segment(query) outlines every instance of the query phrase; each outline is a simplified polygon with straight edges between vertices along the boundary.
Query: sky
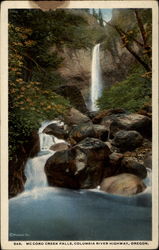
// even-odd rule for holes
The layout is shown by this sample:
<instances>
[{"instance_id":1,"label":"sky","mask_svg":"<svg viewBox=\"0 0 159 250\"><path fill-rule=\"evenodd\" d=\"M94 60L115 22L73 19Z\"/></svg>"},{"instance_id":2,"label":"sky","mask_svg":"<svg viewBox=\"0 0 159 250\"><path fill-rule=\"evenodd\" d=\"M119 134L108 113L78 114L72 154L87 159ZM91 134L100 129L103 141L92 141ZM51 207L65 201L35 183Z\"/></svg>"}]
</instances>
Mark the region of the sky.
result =
<instances>
[{"instance_id":1,"label":"sky","mask_svg":"<svg viewBox=\"0 0 159 250\"><path fill-rule=\"evenodd\" d=\"M101 9L102 15L103 15L103 19L106 21L110 21L112 16L112 9ZM98 14L99 9L95 9L95 10ZM91 8L91 13L93 11Z\"/></svg>"},{"instance_id":2,"label":"sky","mask_svg":"<svg viewBox=\"0 0 159 250\"><path fill-rule=\"evenodd\" d=\"M103 19L106 21L110 21L110 20L112 16L112 9L101 9L103 15Z\"/></svg>"}]
</instances>

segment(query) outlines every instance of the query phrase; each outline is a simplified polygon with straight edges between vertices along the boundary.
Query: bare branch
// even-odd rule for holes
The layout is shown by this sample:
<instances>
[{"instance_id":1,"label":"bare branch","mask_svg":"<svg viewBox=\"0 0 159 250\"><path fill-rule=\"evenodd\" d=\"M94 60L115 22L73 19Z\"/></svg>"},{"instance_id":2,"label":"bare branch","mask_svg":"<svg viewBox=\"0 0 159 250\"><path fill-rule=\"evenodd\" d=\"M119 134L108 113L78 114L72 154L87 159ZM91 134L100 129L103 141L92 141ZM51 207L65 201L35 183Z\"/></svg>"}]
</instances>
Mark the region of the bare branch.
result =
<instances>
[{"instance_id":1,"label":"bare branch","mask_svg":"<svg viewBox=\"0 0 159 250\"><path fill-rule=\"evenodd\" d=\"M150 73L151 69L147 63L146 64L144 60L142 60L142 59L128 44L128 42L126 45L125 40L123 37L123 33L125 35L126 33L120 28L119 28L115 25L113 25L105 21L104 22L115 29L118 33L119 34L124 46L135 58L145 69L148 73L149 71Z\"/></svg>"}]
</instances>

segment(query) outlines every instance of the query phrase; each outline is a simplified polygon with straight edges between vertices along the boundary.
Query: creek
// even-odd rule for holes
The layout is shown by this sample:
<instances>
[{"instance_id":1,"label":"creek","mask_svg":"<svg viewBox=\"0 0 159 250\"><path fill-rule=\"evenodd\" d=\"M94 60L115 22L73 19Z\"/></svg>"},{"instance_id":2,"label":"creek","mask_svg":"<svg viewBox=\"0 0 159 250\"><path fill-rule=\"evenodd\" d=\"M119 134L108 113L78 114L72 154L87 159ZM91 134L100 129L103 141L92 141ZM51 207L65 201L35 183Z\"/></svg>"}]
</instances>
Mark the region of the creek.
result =
<instances>
[{"instance_id":1,"label":"creek","mask_svg":"<svg viewBox=\"0 0 159 250\"><path fill-rule=\"evenodd\" d=\"M9 240L65 240L138 240L151 240L151 196L150 187L151 185L149 175L145 181L148 186L145 191L134 196L128 197L113 195L95 189L91 190L73 190L64 188L50 187L49 188L44 170L45 164L48 158L56 152L50 150L51 145L61 142L66 143L65 141L43 133L44 128L55 121L43 123L39 130L40 144L40 151L37 156L32 159L28 159L25 169L26 180L24 192L9 200ZM58 125L63 125L58 120Z\"/></svg>"}]
</instances>

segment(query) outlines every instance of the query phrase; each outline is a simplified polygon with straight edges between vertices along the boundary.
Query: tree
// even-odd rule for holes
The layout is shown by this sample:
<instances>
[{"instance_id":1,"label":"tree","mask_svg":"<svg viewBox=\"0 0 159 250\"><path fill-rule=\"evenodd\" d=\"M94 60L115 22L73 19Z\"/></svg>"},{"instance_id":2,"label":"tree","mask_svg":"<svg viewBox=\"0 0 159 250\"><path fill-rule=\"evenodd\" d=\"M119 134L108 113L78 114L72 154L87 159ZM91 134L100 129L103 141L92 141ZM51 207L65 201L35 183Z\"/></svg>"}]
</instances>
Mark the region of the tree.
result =
<instances>
[{"instance_id":1,"label":"tree","mask_svg":"<svg viewBox=\"0 0 159 250\"><path fill-rule=\"evenodd\" d=\"M98 16L94 8L92 10L92 14L97 20L98 18Z\"/></svg>"},{"instance_id":2,"label":"tree","mask_svg":"<svg viewBox=\"0 0 159 250\"><path fill-rule=\"evenodd\" d=\"M118 50L116 50L116 43L121 42L123 47L127 49L136 60L136 62L130 65L126 65L127 73L123 76L122 81L118 80L110 87L104 90L101 97L98 101L98 105L100 109L106 109L119 107L130 111L131 112L136 112L146 104L151 105L152 86L151 77L151 56L152 28L151 9L130 9L118 10L114 10L113 19L109 22L103 21L107 24L105 28L109 33L103 47L104 48L113 52L118 54ZM118 69L120 74L120 64Z\"/></svg>"},{"instance_id":3,"label":"tree","mask_svg":"<svg viewBox=\"0 0 159 250\"><path fill-rule=\"evenodd\" d=\"M77 31L78 27L87 27L87 23L85 19L81 16L70 11L60 10L52 11L52 10L44 12L45 11L35 9L31 10L22 10L10 10L9 15L9 22L17 27L21 28L29 28L33 31L24 39L22 38L20 42L22 43L23 47L24 64L23 71L23 77L26 82L32 80L33 75L35 76L34 72L37 71L47 76L47 72L49 69L56 70L62 62L62 58L58 54L58 50L60 50L64 45L69 47L71 46L75 46L79 48L87 48L88 46L87 42L83 35L84 29L79 34ZM32 46L29 46L29 41L32 41ZM52 53L49 49L55 47ZM21 21L19 24L19 19Z\"/></svg>"},{"instance_id":4,"label":"tree","mask_svg":"<svg viewBox=\"0 0 159 250\"><path fill-rule=\"evenodd\" d=\"M131 11L135 14L136 20L136 24L141 35L142 41L142 42L136 38L136 36L133 30L128 30L126 31L117 24L113 24L110 22L103 21L105 22L105 23L111 27L116 30L120 37L123 45L135 58L144 68L145 70L151 74L151 46L152 45L148 44L147 34L144 27L142 20L142 19L140 16L140 12L136 9L132 9ZM133 43L135 43L139 48L142 52L141 54L138 54L133 47Z\"/></svg>"},{"instance_id":5,"label":"tree","mask_svg":"<svg viewBox=\"0 0 159 250\"><path fill-rule=\"evenodd\" d=\"M99 24L103 27L104 27L103 20L102 12L100 8L99 10L98 16Z\"/></svg>"}]
</instances>

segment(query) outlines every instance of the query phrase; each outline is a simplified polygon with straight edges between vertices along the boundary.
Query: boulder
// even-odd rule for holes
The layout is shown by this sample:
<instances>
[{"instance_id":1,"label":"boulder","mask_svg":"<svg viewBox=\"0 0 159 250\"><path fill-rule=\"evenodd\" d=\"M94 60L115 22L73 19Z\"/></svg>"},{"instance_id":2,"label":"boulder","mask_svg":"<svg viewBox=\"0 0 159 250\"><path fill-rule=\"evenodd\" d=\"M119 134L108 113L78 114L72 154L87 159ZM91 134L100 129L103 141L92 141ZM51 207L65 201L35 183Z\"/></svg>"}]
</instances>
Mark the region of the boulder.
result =
<instances>
[{"instance_id":1,"label":"boulder","mask_svg":"<svg viewBox=\"0 0 159 250\"><path fill-rule=\"evenodd\" d=\"M118 173L130 173L135 175L138 176L143 179L146 178L147 174L147 170L146 170L145 166L136 161L132 160L131 157L124 157L121 162L121 166L119 170L118 169Z\"/></svg>"},{"instance_id":2,"label":"boulder","mask_svg":"<svg viewBox=\"0 0 159 250\"><path fill-rule=\"evenodd\" d=\"M147 169L148 168L152 169L152 152L148 152L145 157L144 161L144 165Z\"/></svg>"},{"instance_id":3,"label":"boulder","mask_svg":"<svg viewBox=\"0 0 159 250\"><path fill-rule=\"evenodd\" d=\"M76 154L75 150L63 150L65 151L60 151L55 153L53 156L48 159L45 166L45 170L49 185L52 186L64 187L69 188L77 189L80 187L79 184L78 180L75 174L76 170L76 166L75 162Z\"/></svg>"},{"instance_id":4,"label":"boulder","mask_svg":"<svg viewBox=\"0 0 159 250\"><path fill-rule=\"evenodd\" d=\"M82 140L87 137L92 137L97 138L103 141L107 141L108 137L108 132L104 125L95 125L91 122L88 123L84 123L74 126L70 132L69 137L71 139L76 140L74 141L78 142Z\"/></svg>"},{"instance_id":5,"label":"boulder","mask_svg":"<svg viewBox=\"0 0 159 250\"><path fill-rule=\"evenodd\" d=\"M108 177L112 176L116 174L119 168L120 170L121 166L121 162L123 158L123 154L114 152L110 154L109 157L109 163L108 167L105 168L104 173L104 178L107 177Z\"/></svg>"},{"instance_id":6,"label":"boulder","mask_svg":"<svg viewBox=\"0 0 159 250\"><path fill-rule=\"evenodd\" d=\"M77 144L75 148L77 153L76 156L76 167L77 169L76 174L79 178L80 188L94 188L98 186L101 181L102 180L105 168L109 166L105 164L108 163L108 157L110 153L110 151L108 147L103 142L98 139L92 138L87 138Z\"/></svg>"},{"instance_id":7,"label":"boulder","mask_svg":"<svg viewBox=\"0 0 159 250\"><path fill-rule=\"evenodd\" d=\"M132 131L120 130L115 135L114 139L112 140L112 144L120 149L121 152L129 151L133 150L141 145L143 141L143 137L136 131L130 130Z\"/></svg>"},{"instance_id":8,"label":"boulder","mask_svg":"<svg viewBox=\"0 0 159 250\"><path fill-rule=\"evenodd\" d=\"M96 115L100 112L98 111L89 111L86 113L88 117L89 117L92 121L94 117L95 119Z\"/></svg>"},{"instance_id":9,"label":"boulder","mask_svg":"<svg viewBox=\"0 0 159 250\"><path fill-rule=\"evenodd\" d=\"M109 116L115 114L121 114L126 112L125 110L120 108L115 108L117 109L112 109L104 110L99 112L93 117L92 122L96 124L100 123L104 117Z\"/></svg>"},{"instance_id":10,"label":"boulder","mask_svg":"<svg viewBox=\"0 0 159 250\"><path fill-rule=\"evenodd\" d=\"M97 138L103 141L107 141L108 140L108 136L109 132L106 128L106 127L102 125L94 124L93 126L95 133L95 138Z\"/></svg>"},{"instance_id":11,"label":"boulder","mask_svg":"<svg viewBox=\"0 0 159 250\"><path fill-rule=\"evenodd\" d=\"M79 125L73 127L69 135L69 138L73 139L77 142L81 141L82 140L87 137L95 137L95 131L92 123L90 122L88 123L83 123Z\"/></svg>"},{"instance_id":12,"label":"boulder","mask_svg":"<svg viewBox=\"0 0 159 250\"><path fill-rule=\"evenodd\" d=\"M29 153L29 157L32 158L36 156L40 150L40 145L39 134L38 136L37 132L34 131L30 137L30 143L29 141L27 146L25 143L26 152L27 150ZM30 149L30 152L29 151Z\"/></svg>"},{"instance_id":13,"label":"boulder","mask_svg":"<svg viewBox=\"0 0 159 250\"><path fill-rule=\"evenodd\" d=\"M121 161L123 158L123 154L119 153L117 153L113 152L113 153L109 155L110 163L112 166L120 165Z\"/></svg>"},{"instance_id":14,"label":"boulder","mask_svg":"<svg viewBox=\"0 0 159 250\"><path fill-rule=\"evenodd\" d=\"M48 135L53 135L60 139L66 139L68 136L68 132L64 130L64 125L63 127L59 126L57 125L59 124L53 123L49 125L43 130L43 133L50 134Z\"/></svg>"},{"instance_id":15,"label":"boulder","mask_svg":"<svg viewBox=\"0 0 159 250\"><path fill-rule=\"evenodd\" d=\"M152 118L152 104L148 104L150 103L146 104L142 107L143 108L139 110L138 113L139 114L146 116L149 116L147 117Z\"/></svg>"},{"instance_id":16,"label":"boulder","mask_svg":"<svg viewBox=\"0 0 159 250\"><path fill-rule=\"evenodd\" d=\"M69 147L69 145L65 143L57 143L53 145L50 147L50 150L54 151L58 152L56 151L60 151L67 150Z\"/></svg>"},{"instance_id":17,"label":"boulder","mask_svg":"<svg viewBox=\"0 0 159 250\"><path fill-rule=\"evenodd\" d=\"M93 188L97 187L103 178L103 174L110 151L108 147L101 141L97 139L93 138L86 138L75 146L68 150L61 151L57 152L51 157L47 161L45 166L45 170L48 180L49 185L53 186L57 186L61 187L78 189L79 188Z\"/></svg>"},{"instance_id":18,"label":"boulder","mask_svg":"<svg viewBox=\"0 0 159 250\"><path fill-rule=\"evenodd\" d=\"M82 113L78 110L74 108L70 108L68 112L67 113L66 115L65 113L64 119L65 123L71 126L75 124L85 123L90 122L90 118Z\"/></svg>"},{"instance_id":19,"label":"boulder","mask_svg":"<svg viewBox=\"0 0 159 250\"><path fill-rule=\"evenodd\" d=\"M120 174L120 175L109 177L104 179L100 185L100 190L105 191L105 192L117 195L130 196L144 191L146 187L145 185L140 178L132 174Z\"/></svg>"},{"instance_id":20,"label":"boulder","mask_svg":"<svg viewBox=\"0 0 159 250\"><path fill-rule=\"evenodd\" d=\"M102 119L101 124L105 126L106 128L110 130L110 134L112 138L113 137L117 131L118 132L120 130L135 130L139 132L145 137L151 137L152 131L152 122L150 118L146 116L135 113L131 113L133 114L115 114L107 116L106 116Z\"/></svg>"},{"instance_id":21,"label":"boulder","mask_svg":"<svg viewBox=\"0 0 159 250\"><path fill-rule=\"evenodd\" d=\"M112 153L114 152L117 153L121 153L119 148L118 148L113 145L112 144L112 140L109 140L104 143L109 147L109 148Z\"/></svg>"}]
</instances>

